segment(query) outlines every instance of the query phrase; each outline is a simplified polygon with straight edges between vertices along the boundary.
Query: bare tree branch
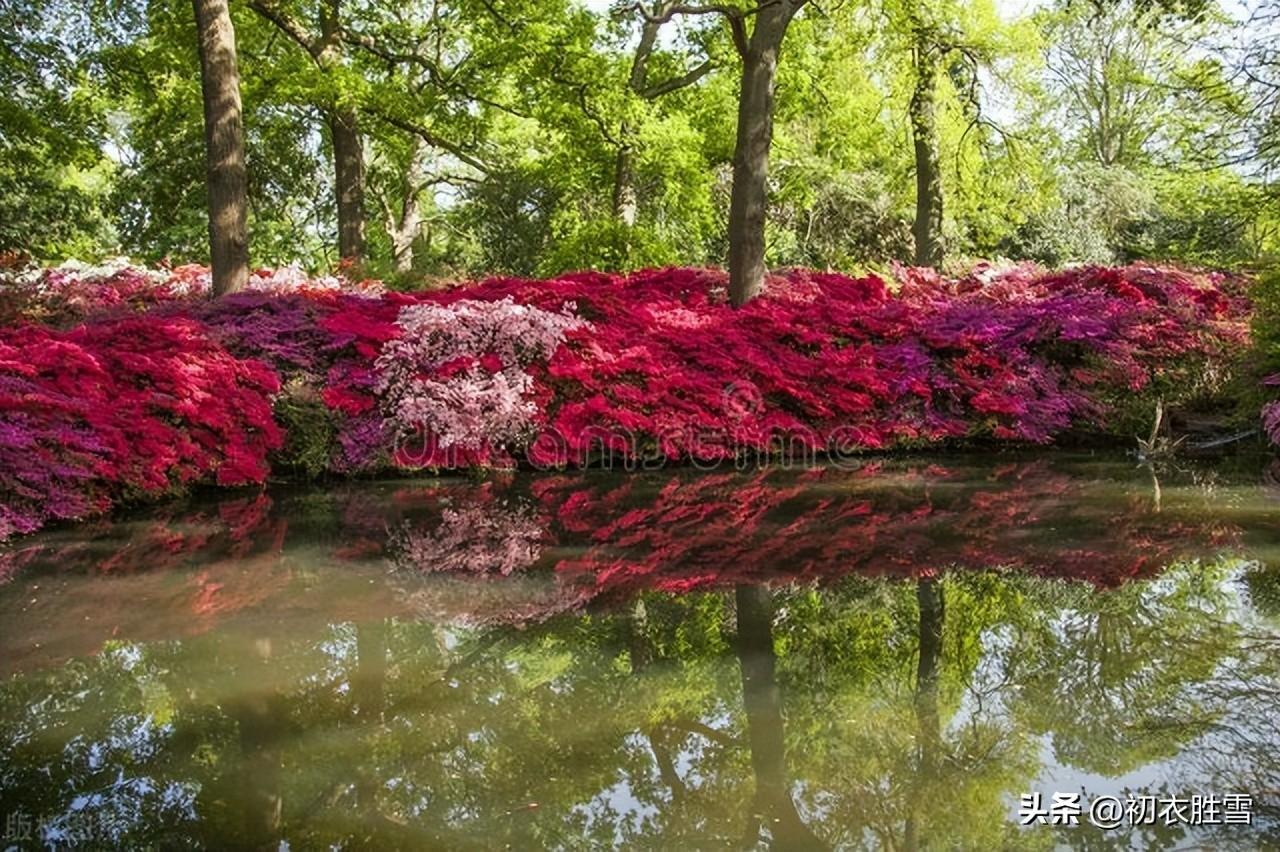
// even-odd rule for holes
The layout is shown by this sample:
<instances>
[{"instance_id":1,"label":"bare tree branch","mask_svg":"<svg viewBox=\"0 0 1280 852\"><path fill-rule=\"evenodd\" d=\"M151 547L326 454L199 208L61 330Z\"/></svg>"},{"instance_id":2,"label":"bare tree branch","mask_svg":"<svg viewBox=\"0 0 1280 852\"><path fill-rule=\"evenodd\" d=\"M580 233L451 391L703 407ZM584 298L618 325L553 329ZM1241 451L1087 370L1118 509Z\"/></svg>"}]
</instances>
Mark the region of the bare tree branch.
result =
<instances>
[{"instance_id":1,"label":"bare tree branch","mask_svg":"<svg viewBox=\"0 0 1280 852\"><path fill-rule=\"evenodd\" d=\"M306 51L313 61L318 63L323 49L319 38L299 22L267 0L250 0L249 6L261 16L273 24L282 32Z\"/></svg>"},{"instance_id":2,"label":"bare tree branch","mask_svg":"<svg viewBox=\"0 0 1280 852\"><path fill-rule=\"evenodd\" d=\"M712 71L715 66L711 59L706 59L702 63L681 76L656 84L637 93L642 97L651 100L669 93L692 85Z\"/></svg>"},{"instance_id":3,"label":"bare tree branch","mask_svg":"<svg viewBox=\"0 0 1280 852\"><path fill-rule=\"evenodd\" d=\"M487 174L493 170L491 166L465 150L462 146L444 139L429 128L411 120L385 111L370 107L368 110L370 114L387 124L419 137L429 144L454 156L461 162Z\"/></svg>"}]
</instances>

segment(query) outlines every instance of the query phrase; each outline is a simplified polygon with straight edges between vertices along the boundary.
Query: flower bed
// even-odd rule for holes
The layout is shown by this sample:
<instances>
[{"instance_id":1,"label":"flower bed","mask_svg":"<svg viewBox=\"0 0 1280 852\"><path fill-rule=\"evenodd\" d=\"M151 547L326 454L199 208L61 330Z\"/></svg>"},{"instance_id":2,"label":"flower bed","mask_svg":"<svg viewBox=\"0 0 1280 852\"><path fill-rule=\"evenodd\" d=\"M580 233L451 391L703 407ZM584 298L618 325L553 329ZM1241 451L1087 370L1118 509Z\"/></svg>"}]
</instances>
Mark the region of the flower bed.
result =
<instances>
[{"instance_id":1,"label":"flower bed","mask_svg":"<svg viewBox=\"0 0 1280 852\"><path fill-rule=\"evenodd\" d=\"M1105 430L1115 400L1155 386L1187 393L1247 342L1249 309L1237 281L1141 267L1042 273L1022 266L950 280L902 269L896 291L880 279L793 270L771 278L762 297L737 310L728 305L722 272L691 269L650 270L624 277L588 272L542 282L500 278L436 293L382 293L375 283L307 279L294 271L255 274L252 291L210 301L204 270L187 266L167 272L115 266L105 272L34 271L0 278L12 324L0 329L0 538L34 529L49 520L85 516L131 496L160 493L204 480L227 484L263 481L271 465L314 473L531 464L545 467L587 464L597 460L708 461L758 454L801 455L923 445L963 437L1046 443L1072 429Z\"/></svg>"}]
</instances>

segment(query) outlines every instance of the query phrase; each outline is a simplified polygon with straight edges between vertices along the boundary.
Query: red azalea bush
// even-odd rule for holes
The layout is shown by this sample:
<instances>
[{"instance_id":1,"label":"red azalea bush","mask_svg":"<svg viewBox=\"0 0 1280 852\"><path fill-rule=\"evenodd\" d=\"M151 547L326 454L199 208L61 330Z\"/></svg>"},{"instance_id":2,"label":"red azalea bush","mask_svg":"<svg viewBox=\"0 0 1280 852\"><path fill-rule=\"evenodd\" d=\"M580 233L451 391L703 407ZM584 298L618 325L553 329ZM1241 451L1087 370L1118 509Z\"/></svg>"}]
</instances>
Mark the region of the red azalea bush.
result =
<instances>
[{"instance_id":1,"label":"red azalea bush","mask_svg":"<svg viewBox=\"0 0 1280 852\"><path fill-rule=\"evenodd\" d=\"M208 276L199 267L143 274L131 267L102 278L38 274L46 299L15 299L24 323L0 330L0 537L36 528L47 519L84 516L134 492L152 493L206 479L226 484L263 481L269 456L288 437L282 464L305 456L307 470L351 471L525 462L553 466L588 463L601 455L673 460L858 450L979 436L1044 443L1074 427L1105 427L1109 400L1152 385L1184 386L1247 340L1248 304L1231 279L1135 266L1045 273L1022 267L947 280L919 270L900 270L896 293L883 280L795 270L770 278L762 296L737 310L728 304L722 272L691 269L648 270L625 276L586 272L546 281L496 279L432 294L378 294L376 286L333 279L309 281L292 270L258 274L254 290L215 300L202 299ZM81 316L84 322L63 332L28 322ZM0 280L0 294L32 289Z\"/></svg>"},{"instance_id":2,"label":"red azalea bush","mask_svg":"<svg viewBox=\"0 0 1280 852\"><path fill-rule=\"evenodd\" d=\"M262 362L236 358L208 338L199 322L189 318L144 316L89 323L64 332L30 324L0 330L0 536L35 530L48 520L83 517L131 494L158 494L208 478L223 486L262 481L268 472L267 455L282 439L272 415L271 400L279 387L277 376Z\"/></svg>"},{"instance_id":3,"label":"red azalea bush","mask_svg":"<svg viewBox=\"0 0 1280 852\"><path fill-rule=\"evenodd\" d=\"M1106 414L1100 391L1139 391L1157 377L1185 377L1203 363L1224 360L1230 347L1248 342L1248 305L1234 281L1138 267L1119 269L1084 268L1048 275L1018 268L953 282L905 269L901 293L893 294L881 279L796 271L771 279L763 296L736 310L726 302L723 273L699 270L653 270L626 277L587 273L546 282L494 280L434 297L442 300L511 297L553 311L573 303L591 326L576 332L550 362L544 379L554 390L546 430L527 451L539 463L581 462L595 450L676 458L722 458L748 451L860 449L983 435L1043 443L1080 422L1102 425Z\"/></svg>"}]
</instances>

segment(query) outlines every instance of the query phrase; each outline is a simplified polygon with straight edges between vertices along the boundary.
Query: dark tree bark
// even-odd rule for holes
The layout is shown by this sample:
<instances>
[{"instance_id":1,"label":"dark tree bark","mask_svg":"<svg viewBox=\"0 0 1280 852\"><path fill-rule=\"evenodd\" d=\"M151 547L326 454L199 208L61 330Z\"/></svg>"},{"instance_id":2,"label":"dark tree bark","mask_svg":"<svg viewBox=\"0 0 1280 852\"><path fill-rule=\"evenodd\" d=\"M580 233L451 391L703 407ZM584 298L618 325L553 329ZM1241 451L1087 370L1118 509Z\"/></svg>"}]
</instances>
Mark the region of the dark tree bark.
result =
<instances>
[{"instance_id":1,"label":"dark tree bark","mask_svg":"<svg viewBox=\"0 0 1280 852\"><path fill-rule=\"evenodd\" d=\"M940 54L938 47L923 29L917 29L914 52L915 84L909 110L914 148L917 192L915 217L912 228L915 245L915 263L919 266L936 268L941 265L944 253L942 238L943 196L938 135L936 120L936 83Z\"/></svg>"},{"instance_id":2,"label":"dark tree bark","mask_svg":"<svg viewBox=\"0 0 1280 852\"><path fill-rule=\"evenodd\" d=\"M333 150L339 257L346 262L363 263L365 256L364 182L365 176L362 140L356 111L349 106L339 104L327 110L327 118ZM340 64L343 52L341 10L341 0L322 0L320 15L320 36L315 45L314 53L321 68L328 70Z\"/></svg>"},{"instance_id":3,"label":"dark tree bark","mask_svg":"<svg viewBox=\"0 0 1280 852\"><path fill-rule=\"evenodd\" d=\"M341 109L328 113L328 122L332 143L335 172L335 189L338 229L339 258L357 263L363 262L365 255L365 231L364 198L365 174L362 139L359 131L356 111L349 109Z\"/></svg>"},{"instance_id":4,"label":"dark tree bark","mask_svg":"<svg viewBox=\"0 0 1280 852\"><path fill-rule=\"evenodd\" d=\"M729 219L729 254L730 298L735 307L744 304L760 292L765 275L765 233L768 163L773 131L775 84L780 48L791 21L804 0L779 0L759 9L755 15L755 25L749 40L745 39L740 18L735 25L735 34L743 62Z\"/></svg>"},{"instance_id":5,"label":"dark tree bark","mask_svg":"<svg viewBox=\"0 0 1280 852\"><path fill-rule=\"evenodd\" d=\"M205 132L210 247L213 294L218 295L243 289L248 278L247 205L247 180L242 113L234 31L226 0L193 0L198 37Z\"/></svg>"}]
</instances>

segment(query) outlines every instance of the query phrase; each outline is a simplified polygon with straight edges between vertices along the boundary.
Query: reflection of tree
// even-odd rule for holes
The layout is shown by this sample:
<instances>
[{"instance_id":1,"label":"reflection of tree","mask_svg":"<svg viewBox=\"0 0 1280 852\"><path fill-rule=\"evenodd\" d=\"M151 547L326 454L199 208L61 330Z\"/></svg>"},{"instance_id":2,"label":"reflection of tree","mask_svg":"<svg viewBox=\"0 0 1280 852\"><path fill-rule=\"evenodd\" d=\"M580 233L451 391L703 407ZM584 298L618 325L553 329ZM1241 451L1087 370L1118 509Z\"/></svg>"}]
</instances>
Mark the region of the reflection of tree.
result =
<instances>
[{"instance_id":1,"label":"reflection of tree","mask_svg":"<svg viewBox=\"0 0 1280 852\"><path fill-rule=\"evenodd\" d=\"M1055 630L1055 625L1128 589L1071 596L1056 584L1009 576L946 573L908 583L852 578L832 588L737 586L733 594L649 595L623 609L557 617L522 629L500 626L474 630L395 620L218 630L120 655L106 654L43 676L20 676L0 687L3 805L54 813L121 767L161 789L190 790L205 845L269 845L284 837L296 846L449 847L639 846L720 847L762 837L778 848L874 846L888 848L1015 848L1042 842L1010 828L1007 800L1032 786L1038 731L1092 740L1084 755L1114 747L1105 708L1075 724L1050 706L1064 699L1036 678L1043 669L1065 669L1095 638ZM1187 764L1227 786L1274 782L1275 764L1263 750L1274 738L1275 662L1264 663L1261 644L1235 679L1189 666L1167 669L1164 681L1209 706L1231 699L1249 716L1217 714L1204 745L1184 745ZM1114 653L1150 658L1164 636L1218 642L1203 629L1173 630L1213 595L1181 579L1139 584L1151 618L1173 619L1169 631L1130 632ZM128 719L165 719L156 733L126 746L96 775L59 758L76 734L103 743ZM147 802L122 840L137 846L174 836L162 806ZM1161 731L1142 724L1123 735L1130 746L1168 745ZM39 752L12 744L30 740L36 718L46 727ZM1227 635L1237 657L1249 648L1243 634ZM1210 743L1232 755L1210 766Z\"/></svg>"},{"instance_id":2,"label":"reflection of tree","mask_svg":"<svg viewBox=\"0 0 1280 852\"><path fill-rule=\"evenodd\" d=\"M752 817L745 836L748 845L757 842L762 827L767 829L778 849L819 849L825 846L805 824L797 812L791 793L787 770L783 730L782 704L775 672L776 661L772 631L773 607L771 594L767 587L739 585L735 589L737 625L735 644L742 673L742 687L747 733L756 788Z\"/></svg>"},{"instance_id":3,"label":"reflection of tree","mask_svg":"<svg viewBox=\"0 0 1280 852\"><path fill-rule=\"evenodd\" d=\"M1225 567L1190 565L1169 572L1151 584L1132 584L1097 596L1069 586L1043 587L1052 597L1035 608L1048 616L1024 621L1019 643L1008 654L1008 675L1016 698L1012 709L1033 730L1051 735L1056 758L1087 771L1114 776L1176 753L1183 745L1206 731L1221 708L1198 701L1197 686L1214 678L1218 665L1238 638L1228 619L1229 593L1224 581Z\"/></svg>"},{"instance_id":4,"label":"reflection of tree","mask_svg":"<svg viewBox=\"0 0 1280 852\"><path fill-rule=\"evenodd\" d=\"M1101 773L1154 765L1190 790L1276 788L1274 623L1235 628L1229 566L1184 566L1143 581L1166 553L1223 540L1187 510L1188 488L1167 480L1160 518L1122 486L1100 494L1050 467L1014 465L978 482L943 471L705 477L540 479L529 494L509 482L354 487L335 496L277 497L257 521L205 523L212 556L195 546L161 572L122 561L90 580L73 571L99 564L74 556L62 572L44 564L0 590L6 632L25 639L27 627L81 640L52 656L79 659L43 673L25 656L0 688L0 809L62 814L81 792L104 791L125 825L119 845L162 845L193 834L207 847L288 842L299 847L725 847L763 838L778 847L1021 848L1058 839L1010 827L1009 799L1035 786L1040 736L1052 737L1060 762ZM440 533L446 506L459 518L486 511L494 522L475 538L476 571L390 570L387 530ZM58 580L60 610L24 611L27 584ZM165 601L161 609L85 614L124 597ZM1095 557L1086 585L1045 581ZM189 606L195 576L212 606L196 625ZM119 626L124 636L150 642L101 644Z\"/></svg>"},{"instance_id":5,"label":"reflection of tree","mask_svg":"<svg viewBox=\"0 0 1280 852\"><path fill-rule=\"evenodd\" d=\"M942 660L944 617L944 597L939 581L934 577L917 580L916 587L919 614L918 657L914 706L917 723L917 770L921 778L930 778L938 774L941 746L941 725L938 702L938 687L939 671ZM905 847L910 850L920 849L922 845L918 832L916 815L924 803L917 798L920 793L917 789L906 820L905 831Z\"/></svg>"},{"instance_id":6,"label":"reflection of tree","mask_svg":"<svg viewBox=\"0 0 1280 852\"><path fill-rule=\"evenodd\" d=\"M239 680L239 692L225 704L225 710L236 724L240 749L240 771L231 776L223 792L230 799L229 811L241 814L240 836L246 846L259 849L278 848L281 838L283 810L282 746L289 735L291 726L286 697L274 688L271 673L271 639L257 639L252 650L238 655L244 663Z\"/></svg>"}]
</instances>

